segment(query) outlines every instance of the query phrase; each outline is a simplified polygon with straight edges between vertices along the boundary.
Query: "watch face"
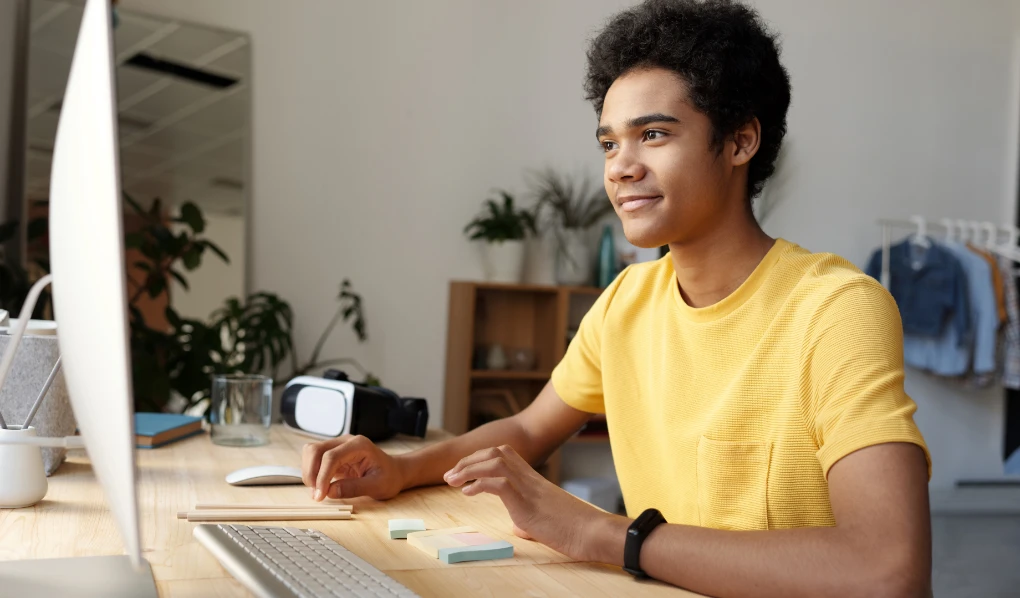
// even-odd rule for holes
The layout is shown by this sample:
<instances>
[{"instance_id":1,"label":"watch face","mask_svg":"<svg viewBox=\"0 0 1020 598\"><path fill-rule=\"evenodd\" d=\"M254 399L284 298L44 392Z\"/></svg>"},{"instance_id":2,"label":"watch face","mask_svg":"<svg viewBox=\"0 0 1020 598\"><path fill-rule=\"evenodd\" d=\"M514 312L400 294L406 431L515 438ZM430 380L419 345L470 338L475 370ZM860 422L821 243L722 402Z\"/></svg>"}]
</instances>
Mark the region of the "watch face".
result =
<instances>
[{"instance_id":1,"label":"watch face","mask_svg":"<svg viewBox=\"0 0 1020 598\"><path fill-rule=\"evenodd\" d=\"M636 522L642 527L650 522L662 518L661 513L657 510L653 509L649 509L641 513L639 517Z\"/></svg>"}]
</instances>

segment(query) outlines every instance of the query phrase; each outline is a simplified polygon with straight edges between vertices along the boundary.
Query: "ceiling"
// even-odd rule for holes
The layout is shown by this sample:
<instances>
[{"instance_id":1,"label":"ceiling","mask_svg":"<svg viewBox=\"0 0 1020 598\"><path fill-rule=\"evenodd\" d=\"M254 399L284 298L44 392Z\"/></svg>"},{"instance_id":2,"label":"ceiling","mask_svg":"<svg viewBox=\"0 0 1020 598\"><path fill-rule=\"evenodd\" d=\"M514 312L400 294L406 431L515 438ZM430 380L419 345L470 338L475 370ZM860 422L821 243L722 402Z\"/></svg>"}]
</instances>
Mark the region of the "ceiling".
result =
<instances>
[{"instance_id":1,"label":"ceiling","mask_svg":"<svg viewBox=\"0 0 1020 598\"><path fill-rule=\"evenodd\" d=\"M250 117L250 92L247 81L250 70L250 48L247 35L120 10L119 21L114 33L123 190L145 204L157 196L170 205L192 200L208 213L239 215L244 212ZM80 2L53 0L32 0L29 70L27 192L30 200L48 198L52 152L62 98L84 5ZM227 89L199 83L181 77L155 72L124 63L139 53L238 80Z\"/></svg>"}]
</instances>

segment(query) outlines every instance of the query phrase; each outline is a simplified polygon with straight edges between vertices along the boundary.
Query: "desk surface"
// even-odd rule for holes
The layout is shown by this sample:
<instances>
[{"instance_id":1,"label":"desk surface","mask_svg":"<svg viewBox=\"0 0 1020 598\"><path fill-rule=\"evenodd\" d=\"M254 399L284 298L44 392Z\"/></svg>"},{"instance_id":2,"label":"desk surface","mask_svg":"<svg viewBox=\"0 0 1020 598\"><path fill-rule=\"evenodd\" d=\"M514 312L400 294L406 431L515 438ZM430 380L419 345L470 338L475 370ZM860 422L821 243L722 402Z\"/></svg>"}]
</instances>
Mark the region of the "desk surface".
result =
<instances>
[{"instance_id":1,"label":"desk surface","mask_svg":"<svg viewBox=\"0 0 1020 598\"><path fill-rule=\"evenodd\" d=\"M355 520L273 523L264 525L292 525L321 531L422 596L618 596L639 593L643 596L696 596L658 582L638 582L616 567L576 562L536 542L523 540L511 534L511 521L500 501L489 494L468 499L455 489L444 486L411 490L385 503L368 499L351 500L357 506ZM256 449L214 446L205 433L158 449L137 451L141 544L162 597L240 597L249 595L192 536L193 523L176 519L176 511L192 509L196 502L241 502L289 504L311 501L309 490L303 486L233 487L222 481L228 472L262 463L300 467L300 451L307 438L279 426L273 427L270 444ZM0 509L0 560L124 554L122 543L86 456L72 455L50 479L47 497L31 509ZM471 525L493 537L510 541L515 547L514 559L447 565L407 545L405 541L388 539L387 519L422 518L430 529ZM444 432L432 432L426 441L397 440L381 444L389 453L402 453L443 437Z\"/></svg>"}]
</instances>

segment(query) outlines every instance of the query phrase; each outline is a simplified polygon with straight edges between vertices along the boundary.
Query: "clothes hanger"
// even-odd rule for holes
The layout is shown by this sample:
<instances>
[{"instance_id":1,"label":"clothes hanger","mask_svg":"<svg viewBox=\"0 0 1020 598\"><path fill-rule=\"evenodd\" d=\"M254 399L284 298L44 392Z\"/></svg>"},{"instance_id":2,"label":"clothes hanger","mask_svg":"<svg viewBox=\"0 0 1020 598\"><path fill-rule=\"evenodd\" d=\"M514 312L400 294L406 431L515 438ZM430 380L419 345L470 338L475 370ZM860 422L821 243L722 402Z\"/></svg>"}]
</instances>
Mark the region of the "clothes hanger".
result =
<instances>
[{"instance_id":1,"label":"clothes hanger","mask_svg":"<svg viewBox=\"0 0 1020 598\"><path fill-rule=\"evenodd\" d=\"M917 225L917 230L915 234L911 239L911 244L922 247L927 249L931 247L931 242L927 235L927 225L925 219L918 215L910 216L910 220Z\"/></svg>"},{"instance_id":2,"label":"clothes hanger","mask_svg":"<svg viewBox=\"0 0 1020 598\"><path fill-rule=\"evenodd\" d=\"M981 230L982 224L976 221L969 221L968 224L971 230L971 234L970 241L972 245L976 246L980 243Z\"/></svg>"},{"instance_id":3,"label":"clothes hanger","mask_svg":"<svg viewBox=\"0 0 1020 598\"><path fill-rule=\"evenodd\" d=\"M988 236L985 245L986 249L993 252L997 250L997 242L998 230L994 223L987 221L981 223Z\"/></svg>"},{"instance_id":4,"label":"clothes hanger","mask_svg":"<svg viewBox=\"0 0 1020 598\"><path fill-rule=\"evenodd\" d=\"M952 219L946 218L942 218L940 221L941 225L945 228L945 241L950 242L955 241L955 225Z\"/></svg>"},{"instance_id":5,"label":"clothes hanger","mask_svg":"<svg viewBox=\"0 0 1020 598\"><path fill-rule=\"evenodd\" d=\"M966 221L961 219L957 219L956 223L959 228L959 237L958 241L961 243L966 243L969 238L968 226Z\"/></svg>"},{"instance_id":6,"label":"clothes hanger","mask_svg":"<svg viewBox=\"0 0 1020 598\"><path fill-rule=\"evenodd\" d=\"M1018 236L1020 236L1020 230L1013 226L1005 226L1001 228L1006 231L1008 240L1006 244L998 246L997 249L999 254L1015 262L1020 262L1020 247L1017 246Z\"/></svg>"}]
</instances>

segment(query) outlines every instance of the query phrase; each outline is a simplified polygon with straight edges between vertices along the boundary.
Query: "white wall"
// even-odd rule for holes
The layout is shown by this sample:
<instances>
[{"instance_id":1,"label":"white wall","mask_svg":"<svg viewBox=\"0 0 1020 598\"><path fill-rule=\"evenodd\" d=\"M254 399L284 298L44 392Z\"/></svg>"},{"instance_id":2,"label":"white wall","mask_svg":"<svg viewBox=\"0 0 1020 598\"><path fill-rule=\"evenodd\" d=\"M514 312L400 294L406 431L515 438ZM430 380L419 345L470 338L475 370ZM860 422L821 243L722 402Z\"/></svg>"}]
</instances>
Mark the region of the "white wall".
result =
<instances>
[{"instance_id":1,"label":"white wall","mask_svg":"<svg viewBox=\"0 0 1020 598\"><path fill-rule=\"evenodd\" d=\"M441 422L447 291L450 278L480 278L480 263L461 231L494 186L522 190L522 169L550 164L589 170L600 177L601 159L594 140L595 117L580 92L585 39L606 14L626 2L603 0L596 11L579 2L479 2L467 1L342 3L323 0L286 3L242 0L124 0L122 6L252 33L254 126L253 130L252 289L276 290L291 301L296 312L297 342L303 358L331 316L340 279L348 276L365 298L370 342L359 347L348 330L334 335L325 354L354 355L400 393L429 397L433 421Z\"/></svg>"},{"instance_id":2,"label":"white wall","mask_svg":"<svg viewBox=\"0 0 1020 598\"><path fill-rule=\"evenodd\" d=\"M279 291L293 303L297 315L298 345L305 355L331 314L338 280L349 276L366 300L370 342L357 348L350 333L337 334L328 347L329 354L357 356L396 390L429 397L434 421L441 421L448 280L481 276L480 266L460 231L492 186L521 189L521 170L550 164L599 172L602 160L593 140L594 115L581 96L585 39L626 0L366 2L235 0L123 0L123 6L250 32L253 38L254 190L251 231L252 288ZM861 264L878 238L874 218L915 213L999 220L1011 218L1015 201L1008 195L1017 137L1007 129L1017 108L1012 98L1012 41L1020 16L1009 0L831 0L759 0L756 5L784 36L784 58L795 85L789 137L793 165L779 205L765 228L817 251L836 251ZM921 407L917 419L934 451L936 485L947 485L959 477L1000 471L1001 392L965 393L912 374L907 385Z\"/></svg>"}]
</instances>

